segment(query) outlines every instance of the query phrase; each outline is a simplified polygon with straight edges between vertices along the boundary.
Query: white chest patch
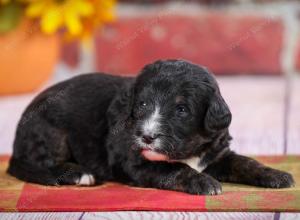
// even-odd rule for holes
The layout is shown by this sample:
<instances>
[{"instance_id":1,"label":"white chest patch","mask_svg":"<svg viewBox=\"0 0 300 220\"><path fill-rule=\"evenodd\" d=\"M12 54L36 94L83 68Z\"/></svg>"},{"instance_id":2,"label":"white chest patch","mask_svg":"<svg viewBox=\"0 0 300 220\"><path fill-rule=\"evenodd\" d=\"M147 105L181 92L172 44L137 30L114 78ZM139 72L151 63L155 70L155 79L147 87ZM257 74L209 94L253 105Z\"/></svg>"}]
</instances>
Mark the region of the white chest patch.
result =
<instances>
[{"instance_id":1,"label":"white chest patch","mask_svg":"<svg viewBox=\"0 0 300 220\"><path fill-rule=\"evenodd\" d=\"M143 130L145 134L150 135L154 134L159 133L160 122L159 121L161 117L160 113L159 112L159 107L156 107L155 110L150 116L144 123L143 126Z\"/></svg>"},{"instance_id":2,"label":"white chest patch","mask_svg":"<svg viewBox=\"0 0 300 220\"><path fill-rule=\"evenodd\" d=\"M183 163L187 165L193 169L199 172L200 174L206 167L205 165L201 165L201 162L203 158L204 157L200 156L198 157L192 157L188 159L180 160L177 162Z\"/></svg>"}]
</instances>

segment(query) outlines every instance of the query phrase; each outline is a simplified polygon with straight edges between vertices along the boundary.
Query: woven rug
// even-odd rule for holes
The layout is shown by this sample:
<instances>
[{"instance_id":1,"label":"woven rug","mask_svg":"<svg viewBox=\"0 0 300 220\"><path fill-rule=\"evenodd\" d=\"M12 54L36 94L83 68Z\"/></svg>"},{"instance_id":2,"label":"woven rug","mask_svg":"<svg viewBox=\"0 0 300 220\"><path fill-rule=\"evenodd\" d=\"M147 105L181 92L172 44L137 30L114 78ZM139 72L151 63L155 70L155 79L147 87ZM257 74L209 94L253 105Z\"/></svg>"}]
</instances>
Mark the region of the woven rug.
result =
<instances>
[{"instance_id":1,"label":"woven rug","mask_svg":"<svg viewBox=\"0 0 300 220\"><path fill-rule=\"evenodd\" d=\"M169 211L233 211L298 212L300 211L300 156L257 157L258 160L272 167L281 169L292 173L296 181L296 187L288 189L267 189L235 184L223 183L223 194L216 196L198 196L177 192L153 189L136 188L114 183L108 183L104 185L92 187L77 187L71 186L65 187L51 187L25 183L10 176L5 172L7 167L9 156L0 156L0 211L101 211L134 210Z\"/></svg>"}]
</instances>

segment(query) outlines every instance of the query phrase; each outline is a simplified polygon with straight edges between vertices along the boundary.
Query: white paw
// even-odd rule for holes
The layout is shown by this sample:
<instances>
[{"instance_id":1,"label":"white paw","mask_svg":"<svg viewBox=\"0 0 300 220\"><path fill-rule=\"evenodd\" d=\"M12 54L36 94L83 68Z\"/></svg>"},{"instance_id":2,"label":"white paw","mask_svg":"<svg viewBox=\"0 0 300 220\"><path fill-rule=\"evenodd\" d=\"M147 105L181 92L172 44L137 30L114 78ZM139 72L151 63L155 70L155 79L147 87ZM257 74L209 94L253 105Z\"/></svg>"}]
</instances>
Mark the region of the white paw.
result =
<instances>
[{"instance_id":1,"label":"white paw","mask_svg":"<svg viewBox=\"0 0 300 220\"><path fill-rule=\"evenodd\" d=\"M93 175L89 174L83 174L80 179L79 178L76 182L77 185L84 186L90 186L95 184L95 179Z\"/></svg>"}]
</instances>

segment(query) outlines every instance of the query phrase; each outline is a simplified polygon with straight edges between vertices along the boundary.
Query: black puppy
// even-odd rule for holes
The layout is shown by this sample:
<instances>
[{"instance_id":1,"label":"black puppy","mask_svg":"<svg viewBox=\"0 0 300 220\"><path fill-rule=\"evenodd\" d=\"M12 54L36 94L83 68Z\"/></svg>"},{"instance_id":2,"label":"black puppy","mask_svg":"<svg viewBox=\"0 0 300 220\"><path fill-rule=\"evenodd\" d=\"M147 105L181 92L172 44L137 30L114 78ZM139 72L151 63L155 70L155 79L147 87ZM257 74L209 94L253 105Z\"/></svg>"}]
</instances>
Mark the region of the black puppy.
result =
<instances>
[{"instance_id":1,"label":"black puppy","mask_svg":"<svg viewBox=\"0 0 300 220\"><path fill-rule=\"evenodd\" d=\"M62 185L66 184L89 185L100 184L107 181L115 181L135 186L156 188L181 191L193 194L221 194L221 185L219 181L232 182L272 188L291 187L294 182L292 176L285 172L266 167L254 160L234 153L229 148L230 137L228 129L231 121L231 113L221 95L216 81L207 69L181 60L158 61L145 67L137 78L126 78L100 74L89 74L76 77L53 86L37 96L25 111L17 128L13 155L7 172L21 180L48 185Z\"/></svg>"}]
</instances>

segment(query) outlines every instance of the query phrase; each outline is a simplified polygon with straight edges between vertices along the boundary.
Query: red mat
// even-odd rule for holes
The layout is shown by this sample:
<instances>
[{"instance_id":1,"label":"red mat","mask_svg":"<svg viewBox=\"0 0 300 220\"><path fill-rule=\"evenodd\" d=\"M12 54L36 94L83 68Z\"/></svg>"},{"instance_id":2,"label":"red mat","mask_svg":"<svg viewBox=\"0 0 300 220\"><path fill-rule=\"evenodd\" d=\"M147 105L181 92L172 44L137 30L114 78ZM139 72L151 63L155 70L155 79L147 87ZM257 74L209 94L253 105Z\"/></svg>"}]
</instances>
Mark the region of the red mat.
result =
<instances>
[{"instance_id":1,"label":"red mat","mask_svg":"<svg viewBox=\"0 0 300 220\"><path fill-rule=\"evenodd\" d=\"M300 189L299 184L294 188L273 190L234 184L223 184L223 194L216 196L198 196L177 192L163 190L136 188L114 183L109 183L101 186L91 187L57 187L43 186L25 183L14 178L5 173L7 167L8 157L2 156L0 159L0 211L102 211L135 210L170 211L269 211L300 211ZM287 157L262 157L258 159L276 168L292 172L298 184L300 169L300 157L292 156Z\"/></svg>"}]
</instances>

